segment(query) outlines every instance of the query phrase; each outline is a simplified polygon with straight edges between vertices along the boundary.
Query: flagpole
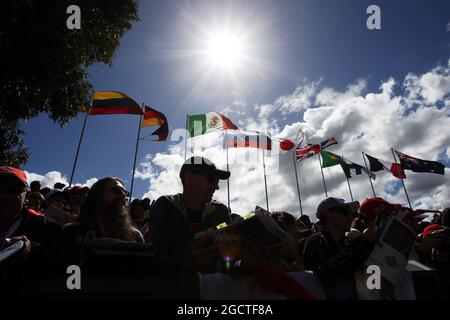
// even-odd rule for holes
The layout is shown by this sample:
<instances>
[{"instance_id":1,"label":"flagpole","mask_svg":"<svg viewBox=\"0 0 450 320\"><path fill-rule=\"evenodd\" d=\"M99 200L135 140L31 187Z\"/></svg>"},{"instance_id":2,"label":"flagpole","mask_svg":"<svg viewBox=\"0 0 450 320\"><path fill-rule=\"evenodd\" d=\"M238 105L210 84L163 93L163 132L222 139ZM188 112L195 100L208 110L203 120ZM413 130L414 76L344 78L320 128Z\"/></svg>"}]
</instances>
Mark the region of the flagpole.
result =
<instances>
[{"instance_id":1,"label":"flagpole","mask_svg":"<svg viewBox=\"0 0 450 320\"><path fill-rule=\"evenodd\" d=\"M71 187L76 166L79 153L80 147L83 137L87 119L92 103L94 92L94 88L91 92L89 107L85 115L84 121L83 123L82 130L80 136L79 143L77 149L75 158L72 170L69 184L69 188Z\"/></svg>"},{"instance_id":2,"label":"flagpole","mask_svg":"<svg viewBox=\"0 0 450 320\"><path fill-rule=\"evenodd\" d=\"M320 151L318 154L319 164L321 171L321 173L323 181L324 189L326 198L327 196L328 198L327 191L324 177L321 161Z\"/></svg>"},{"instance_id":3,"label":"flagpole","mask_svg":"<svg viewBox=\"0 0 450 320\"><path fill-rule=\"evenodd\" d=\"M266 197L266 206L268 212L269 210L268 194L267 189L266 175L265 166L265 162L264 149L262 149L263 168L264 174L265 193Z\"/></svg>"},{"instance_id":4,"label":"flagpole","mask_svg":"<svg viewBox=\"0 0 450 320\"><path fill-rule=\"evenodd\" d=\"M374 197L376 197L376 194L374 190L373 184L371 180L372 180L370 176L371 175L368 175L369 183L370 181L371 188L373 192ZM363 151L362 150L362 154L366 169L370 172L371 172L368 168L366 160L364 155L365 155Z\"/></svg>"},{"instance_id":5,"label":"flagpole","mask_svg":"<svg viewBox=\"0 0 450 320\"><path fill-rule=\"evenodd\" d=\"M228 137L227 130L225 130L226 142L226 155L227 167L227 171L229 171L229 162L228 145ZM227 181L227 189L228 203L228 207L231 213L230 200L230 184L229 182L230 178L228 178Z\"/></svg>"},{"instance_id":6,"label":"flagpole","mask_svg":"<svg viewBox=\"0 0 450 320\"><path fill-rule=\"evenodd\" d=\"M302 205L300 191L298 178L297 171L296 157L295 148L293 151L293 161L295 173L297 189L298 196L300 209L301 216L303 216Z\"/></svg>"},{"instance_id":7,"label":"flagpole","mask_svg":"<svg viewBox=\"0 0 450 320\"><path fill-rule=\"evenodd\" d=\"M143 115L141 115L139 121L138 132L137 136L135 152L134 159L132 175L130 192L129 201L131 204L132 198L134 182L134 179L136 163L137 156L139 143ZM144 107L144 103L142 103L142 110Z\"/></svg>"},{"instance_id":8,"label":"flagpole","mask_svg":"<svg viewBox=\"0 0 450 320\"><path fill-rule=\"evenodd\" d=\"M404 178L400 179L406 196L408 203L410 208L413 209L407 192L403 179ZM398 164L393 148L391 148L391 151L394 158L395 163Z\"/></svg>"},{"instance_id":9,"label":"flagpole","mask_svg":"<svg viewBox=\"0 0 450 320\"><path fill-rule=\"evenodd\" d=\"M187 140L189 135L188 130L188 122L189 114L187 114L186 117L186 128L185 135L186 133L185 140L184 156L184 160L186 161L187 157Z\"/></svg>"},{"instance_id":10,"label":"flagpole","mask_svg":"<svg viewBox=\"0 0 450 320\"><path fill-rule=\"evenodd\" d=\"M352 192L350 185L349 180L346 175L346 178L348 185L349 190L351 198L351 201L353 201L353 197Z\"/></svg>"}]
</instances>

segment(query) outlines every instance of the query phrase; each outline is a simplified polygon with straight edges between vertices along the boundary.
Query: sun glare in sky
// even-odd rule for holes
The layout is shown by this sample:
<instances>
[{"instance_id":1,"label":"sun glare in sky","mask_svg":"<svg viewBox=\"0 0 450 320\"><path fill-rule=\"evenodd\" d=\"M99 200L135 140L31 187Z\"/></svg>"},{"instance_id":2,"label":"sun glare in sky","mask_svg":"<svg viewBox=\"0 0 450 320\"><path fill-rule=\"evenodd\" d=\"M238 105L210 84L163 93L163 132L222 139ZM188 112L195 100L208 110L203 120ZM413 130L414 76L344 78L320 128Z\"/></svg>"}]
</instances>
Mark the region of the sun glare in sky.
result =
<instances>
[{"instance_id":1,"label":"sun glare in sky","mask_svg":"<svg viewBox=\"0 0 450 320\"><path fill-rule=\"evenodd\" d=\"M206 39L204 53L205 57L212 66L222 69L232 70L238 68L242 63L247 53L245 51L245 46L242 39L235 33L228 31L218 31L208 35L208 39Z\"/></svg>"},{"instance_id":2,"label":"sun glare in sky","mask_svg":"<svg viewBox=\"0 0 450 320\"><path fill-rule=\"evenodd\" d=\"M179 80L191 86L185 100L204 100L206 95L210 96L219 95L224 96L226 92L234 99L245 99L264 87L263 81L270 78L276 68L277 60L273 52L277 42L270 27L272 18L267 16L271 10L251 3L237 5L230 3L226 6L217 6L211 2L209 6L184 5L179 7L177 24L178 40L170 50L180 66L177 76Z\"/></svg>"}]
</instances>

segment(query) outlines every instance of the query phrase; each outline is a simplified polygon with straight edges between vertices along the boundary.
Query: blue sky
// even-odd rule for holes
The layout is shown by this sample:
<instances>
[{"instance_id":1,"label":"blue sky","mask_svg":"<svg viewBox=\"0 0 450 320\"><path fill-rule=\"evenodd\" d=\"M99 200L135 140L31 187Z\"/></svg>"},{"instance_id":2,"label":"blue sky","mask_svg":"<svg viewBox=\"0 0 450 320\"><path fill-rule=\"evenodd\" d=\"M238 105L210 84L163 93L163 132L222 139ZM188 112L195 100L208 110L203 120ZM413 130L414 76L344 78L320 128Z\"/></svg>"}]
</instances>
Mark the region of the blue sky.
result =
<instances>
[{"instance_id":1,"label":"blue sky","mask_svg":"<svg viewBox=\"0 0 450 320\"><path fill-rule=\"evenodd\" d=\"M400 85L408 74L423 75L440 66L446 67L450 56L450 34L447 30L450 19L450 1L363 1L359 0L337 1L328 0L264 1L141 1L139 8L140 19L122 39L114 58L112 67L98 64L89 68L92 84L97 91L119 90L126 93L140 103L145 103L166 114L171 129L184 127L186 114L196 114L212 111L231 110L230 118L238 101L246 106L245 118L234 120L248 125L251 117L257 122L259 107L266 104L277 106L275 102L279 97L292 95L296 90L315 83L321 88L330 88L344 94L348 87L361 79L364 83L360 95L380 92L380 85L392 78ZM127 115L89 116L74 179L81 184L89 179L113 175L124 179L129 189L139 117ZM24 140L30 152L30 158L24 169L35 174L43 175L54 170L69 178L83 120L82 113L62 129L44 114L36 118L21 124L26 133ZM237 79L232 80L228 73L212 72L204 82L200 80L206 73L200 57L193 55L202 39L202 31L228 24L248 33L249 60L257 61L253 67L252 61L235 71ZM141 141L138 156L138 164L146 161L145 155L166 154L173 142L159 142ZM277 119L277 127L281 130L286 126L302 120L307 107L287 112L269 114ZM366 7L375 3L381 8L381 30L368 30L366 26ZM134 195L140 197L149 191L149 180L136 178ZM444 97L433 102L444 106L449 92L444 82ZM398 85L393 87L392 94L406 94L405 89ZM434 152L443 154L448 166L448 149L442 148ZM144 128L142 134L149 134L155 128ZM398 145L411 147L411 143L403 142ZM417 148L428 141L424 140L417 143ZM158 166L152 163L154 170L160 172Z\"/></svg>"}]
</instances>

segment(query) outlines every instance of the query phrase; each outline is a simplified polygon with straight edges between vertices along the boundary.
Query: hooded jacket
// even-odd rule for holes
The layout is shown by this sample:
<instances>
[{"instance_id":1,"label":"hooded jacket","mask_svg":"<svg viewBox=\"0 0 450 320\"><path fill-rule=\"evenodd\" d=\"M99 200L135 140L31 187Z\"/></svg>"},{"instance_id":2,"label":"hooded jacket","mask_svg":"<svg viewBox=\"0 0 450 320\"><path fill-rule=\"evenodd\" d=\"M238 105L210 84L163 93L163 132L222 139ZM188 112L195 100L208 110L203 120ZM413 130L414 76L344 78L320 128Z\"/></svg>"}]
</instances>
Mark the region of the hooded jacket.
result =
<instances>
[{"instance_id":1,"label":"hooded jacket","mask_svg":"<svg viewBox=\"0 0 450 320\"><path fill-rule=\"evenodd\" d=\"M183 253L190 247L194 240L194 233L192 232L191 223L188 213L181 198L181 194L163 196L158 199L150 210L149 225L149 233L151 242L156 249L159 265L164 271L174 271L178 270L184 266ZM231 222L231 217L228 208L223 204L213 201L205 205L201 216L200 231L215 227L222 223L227 223Z\"/></svg>"}]
</instances>

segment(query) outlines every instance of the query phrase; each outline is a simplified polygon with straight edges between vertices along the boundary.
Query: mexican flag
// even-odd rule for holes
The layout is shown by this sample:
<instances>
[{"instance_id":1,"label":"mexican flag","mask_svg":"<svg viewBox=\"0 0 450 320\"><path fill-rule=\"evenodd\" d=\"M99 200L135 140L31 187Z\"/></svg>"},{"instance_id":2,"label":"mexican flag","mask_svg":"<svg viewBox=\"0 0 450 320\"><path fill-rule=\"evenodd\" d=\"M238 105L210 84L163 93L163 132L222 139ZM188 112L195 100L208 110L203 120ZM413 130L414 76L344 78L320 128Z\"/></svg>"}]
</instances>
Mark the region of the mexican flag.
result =
<instances>
[{"instance_id":1,"label":"mexican flag","mask_svg":"<svg viewBox=\"0 0 450 320\"><path fill-rule=\"evenodd\" d=\"M232 123L230 119L219 113L215 112L208 112L208 113L197 115L189 115L188 120L188 130L190 134L190 137L201 135L208 133L231 129L238 130L237 126Z\"/></svg>"},{"instance_id":2,"label":"mexican flag","mask_svg":"<svg viewBox=\"0 0 450 320\"><path fill-rule=\"evenodd\" d=\"M347 178L351 178L350 169L347 163L339 156L333 153L325 151L321 151L322 161L322 168L338 165L342 165L341 166Z\"/></svg>"}]
</instances>

